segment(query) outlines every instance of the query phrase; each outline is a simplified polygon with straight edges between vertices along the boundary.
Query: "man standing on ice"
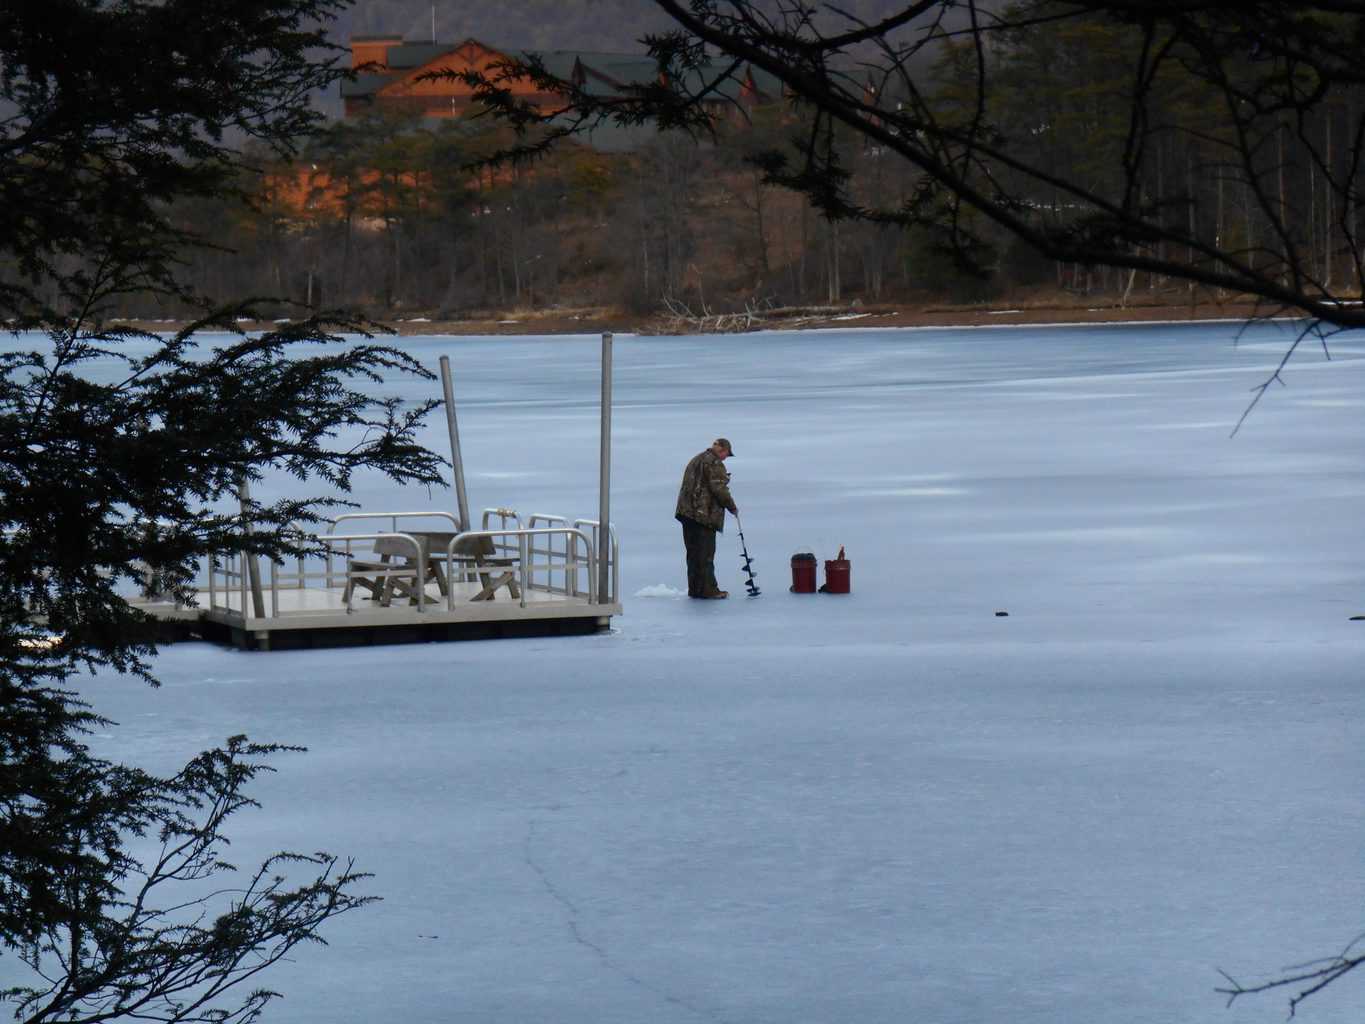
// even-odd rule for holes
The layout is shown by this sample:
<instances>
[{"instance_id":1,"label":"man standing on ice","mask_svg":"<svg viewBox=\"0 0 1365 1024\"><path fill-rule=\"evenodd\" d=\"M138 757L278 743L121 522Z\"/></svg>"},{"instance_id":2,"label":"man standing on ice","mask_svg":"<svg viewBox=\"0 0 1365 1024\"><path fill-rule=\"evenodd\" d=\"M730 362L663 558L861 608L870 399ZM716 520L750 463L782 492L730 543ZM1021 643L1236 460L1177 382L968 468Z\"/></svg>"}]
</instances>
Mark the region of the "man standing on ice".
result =
<instances>
[{"instance_id":1,"label":"man standing on ice","mask_svg":"<svg viewBox=\"0 0 1365 1024\"><path fill-rule=\"evenodd\" d=\"M689 461L684 471L674 517L682 524L686 555L689 598L722 599L728 597L728 592L720 589L715 576L714 561L717 533L723 530L725 510L738 516L738 509L728 489L729 474L724 470L723 461L734 454L730 442L722 436Z\"/></svg>"}]
</instances>

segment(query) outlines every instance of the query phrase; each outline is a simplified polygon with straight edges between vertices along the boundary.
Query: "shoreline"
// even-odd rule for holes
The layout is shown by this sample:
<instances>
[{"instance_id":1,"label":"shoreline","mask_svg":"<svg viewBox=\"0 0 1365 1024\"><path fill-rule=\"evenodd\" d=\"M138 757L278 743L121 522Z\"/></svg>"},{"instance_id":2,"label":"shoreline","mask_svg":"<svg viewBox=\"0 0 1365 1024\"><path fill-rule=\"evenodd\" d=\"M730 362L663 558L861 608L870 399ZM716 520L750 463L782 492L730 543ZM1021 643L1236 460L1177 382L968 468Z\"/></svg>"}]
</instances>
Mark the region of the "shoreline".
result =
<instances>
[{"instance_id":1,"label":"shoreline","mask_svg":"<svg viewBox=\"0 0 1365 1024\"><path fill-rule=\"evenodd\" d=\"M1083 326L1093 324L1239 322L1283 316L1298 318L1288 310L1269 311L1251 302L1200 305L1174 304L1119 306L1040 305L1016 307L941 307L913 308L885 306L793 311L794 315L757 319L731 330L706 329L702 324L668 323L656 315L640 316L600 308L511 312L459 319L411 318L380 321L398 336L463 337L600 334L606 332L647 336L680 336L692 334L745 334L774 331L915 328ZM133 320L129 325L153 332L175 331L184 322ZM242 322L243 329L258 331L273 329L275 321Z\"/></svg>"},{"instance_id":2,"label":"shoreline","mask_svg":"<svg viewBox=\"0 0 1365 1024\"><path fill-rule=\"evenodd\" d=\"M1140 306L1073 306L1064 304L990 308L914 307L880 306L804 312L799 316L773 317L728 330L707 329L702 326L668 323L656 316L636 316L598 309L509 313L496 317L453 320L396 320L387 322L401 336L503 336L619 333L646 336L679 336L693 334L746 334L777 331L907 328L1036 327L1099 324L1173 323L1207 321L1243 322L1272 314L1253 303L1200 304L1167 304Z\"/></svg>"},{"instance_id":3,"label":"shoreline","mask_svg":"<svg viewBox=\"0 0 1365 1024\"><path fill-rule=\"evenodd\" d=\"M450 320L396 320L387 322L401 336L478 336L596 334L604 332L650 336L676 336L692 334L731 334L736 336L769 331L898 328L938 328L1004 326L1055 326L1112 323L1167 323L1201 321L1244 321L1268 314L1252 302L1196 305L1100 306L1042 305L1024 307L972 308L932 307L922 308L887 306L842 308L836 311L804 311L801 316L774 317L730 330L708 330L700 325L669 324L657 316L636 316L598 309L509 313L497 317Z\"/></svg>"}]
</instances>

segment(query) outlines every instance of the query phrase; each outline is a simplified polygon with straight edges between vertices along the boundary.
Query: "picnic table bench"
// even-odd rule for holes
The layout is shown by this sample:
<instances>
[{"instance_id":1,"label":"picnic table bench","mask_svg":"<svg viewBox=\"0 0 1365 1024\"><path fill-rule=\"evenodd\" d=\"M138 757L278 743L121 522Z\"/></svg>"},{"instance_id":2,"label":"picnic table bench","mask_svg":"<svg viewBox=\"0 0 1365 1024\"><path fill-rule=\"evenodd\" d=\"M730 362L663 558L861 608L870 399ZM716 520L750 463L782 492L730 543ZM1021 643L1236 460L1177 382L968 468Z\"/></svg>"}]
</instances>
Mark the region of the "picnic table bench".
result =
<instances>
[{"instance_id":1,"label":"picnic table bench","mask_svg":"<svg viewBox=\"0 0 1365 1024\"><path fill-rule=\"evenodd\" d=\"M449 596L449 584L444 571L447 547L458 534L448 531L407 531L407 535L384 535L375 539L373 549L379 560L351 559L347 567L347 583L341 599L348 604L355 589L365 589L381 606L389 607L395 594L414 604L418 602L418 589L435 580L441 595ZM515 559L496 556L496 548L491 537L475 536L458 541L451 562L461 575L472 570L483 587L469 599L475 601L493 600L498 589L506 587L513 600L521 598L514 569Z\"/></svg>"}]
</instances>

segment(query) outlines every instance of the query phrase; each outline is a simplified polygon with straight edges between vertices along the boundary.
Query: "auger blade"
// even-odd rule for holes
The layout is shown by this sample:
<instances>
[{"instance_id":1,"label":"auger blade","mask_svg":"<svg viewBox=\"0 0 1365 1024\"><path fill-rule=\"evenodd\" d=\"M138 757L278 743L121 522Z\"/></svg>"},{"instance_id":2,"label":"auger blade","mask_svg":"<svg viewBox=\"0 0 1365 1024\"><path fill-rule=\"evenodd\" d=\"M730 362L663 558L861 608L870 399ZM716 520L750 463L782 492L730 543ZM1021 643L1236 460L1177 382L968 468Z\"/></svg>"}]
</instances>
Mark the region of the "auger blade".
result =
<instances>
[{"instance_id":1,"label":"auger blade","mask_svg":"<svg viewBox=\"0 0 1365 1024\"><path fill-rule=\"evenodd\" d=\"M739 527L737 531L741 546L742 562L741 568L747 575L746 588L749 596L755 597L760 595L760 591L756 583L752 563L752 559L747 550L747 545L742 527Z\"/></svg>"}]
</instances>

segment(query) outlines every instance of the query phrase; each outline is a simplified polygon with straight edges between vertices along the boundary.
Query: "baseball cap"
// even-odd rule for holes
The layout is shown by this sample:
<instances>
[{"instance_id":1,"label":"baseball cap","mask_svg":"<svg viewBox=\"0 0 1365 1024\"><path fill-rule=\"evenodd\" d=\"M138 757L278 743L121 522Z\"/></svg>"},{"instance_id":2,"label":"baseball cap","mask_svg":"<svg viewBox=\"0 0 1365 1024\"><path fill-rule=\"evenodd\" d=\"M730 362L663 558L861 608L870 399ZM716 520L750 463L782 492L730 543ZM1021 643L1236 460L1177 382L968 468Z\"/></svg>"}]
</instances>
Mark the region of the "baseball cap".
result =
<instances>
[{"instance_id":1,"label":"baseball cap","mask_svg":"<svg viewBox=\"0 0 1365 1024\"><path fill-rule=\"evenodd\" d=\"M728 450L732 457L735 453L733 447L730 441L723 437L717 437L712 445L722 447Z\"/></svg>"}]
</instances>

